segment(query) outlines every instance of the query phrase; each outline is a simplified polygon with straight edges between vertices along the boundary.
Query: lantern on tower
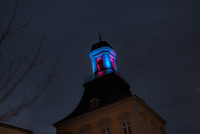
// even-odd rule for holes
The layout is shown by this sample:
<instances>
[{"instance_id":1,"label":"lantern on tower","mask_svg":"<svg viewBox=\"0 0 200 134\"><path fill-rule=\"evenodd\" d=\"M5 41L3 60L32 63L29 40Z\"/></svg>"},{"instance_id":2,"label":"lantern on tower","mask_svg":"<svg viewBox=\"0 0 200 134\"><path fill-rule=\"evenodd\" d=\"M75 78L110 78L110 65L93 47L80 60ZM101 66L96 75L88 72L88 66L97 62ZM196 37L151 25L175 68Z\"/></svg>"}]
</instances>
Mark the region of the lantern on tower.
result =
<instances>
[{"instance_id":1,"label":"lantern on tower","mask_svg":"<svg viewBox=\"0 0 200 134\"><path fill-rule=\"evenodd\" d=\"M99 73L99 72L111 70L113 71L117 71L117 69L115 61L116 55L117 55L112 48L107 42L99 40L101 41L93 45L90 54L89 52L89 56L92 62L93 74Z\"/></svg>"}]
</instances>

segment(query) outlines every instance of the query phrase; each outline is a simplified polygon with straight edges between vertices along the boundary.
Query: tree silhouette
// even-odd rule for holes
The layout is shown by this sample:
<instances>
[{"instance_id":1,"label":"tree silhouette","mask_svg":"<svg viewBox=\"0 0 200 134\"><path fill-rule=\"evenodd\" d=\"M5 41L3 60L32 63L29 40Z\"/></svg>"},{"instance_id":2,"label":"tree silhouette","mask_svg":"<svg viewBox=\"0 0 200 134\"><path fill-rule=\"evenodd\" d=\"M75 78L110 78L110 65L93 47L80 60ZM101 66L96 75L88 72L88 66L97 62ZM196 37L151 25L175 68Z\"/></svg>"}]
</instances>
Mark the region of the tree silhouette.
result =
<instances>
[{"instance_id":1,"label":"tree silhouette","mask_svg":"<svg viewBox=\"0 0 200 134\"><path fill-rule=\"evenodd\" d=\"M40 66L43 62L43 60L40 60L40 56L43 45L44 39L42 36L39 46L34 55L32 58L28 58L28 56L24 55L23 63L21 62L14 63L13 61L9 61L7 66L5 62L1 59L4 59L4 54L5 48L1 46L6 45L5 43L4 43L6 39L13 37L15 37L20 34L21 34L23 29L28 26L31 21L31 19L30 19L25 23L18 27L13 29L11 28L13 25L15 21L17 8L18 4L18 0L15 0L13 11L9 22L6 28L1 27L1 24L0 27L0 78L0 105L4 104L14 92L15 91L20 89L18 88L19 84L23 83L24 81L27 77L27 75L31 73L33 69L37 66ZM3 113L0 114L0 121L5 120L17 115L23 109L32 105L49 85L52 81L52 80L55 75L55 71L58 64L58 59L57 61L53 67L47 75L46 80L36 87L32 96L33 97L27 97L25 93L24 94L22 98L20 100L19 105L12 106L10 105L8 109ZM25 68L23 72L19 71L22 67ZM6 67L5 69L1 69L4 64ZM25 63L27 64L22 64Z\"/></svg>"}]
</instances>

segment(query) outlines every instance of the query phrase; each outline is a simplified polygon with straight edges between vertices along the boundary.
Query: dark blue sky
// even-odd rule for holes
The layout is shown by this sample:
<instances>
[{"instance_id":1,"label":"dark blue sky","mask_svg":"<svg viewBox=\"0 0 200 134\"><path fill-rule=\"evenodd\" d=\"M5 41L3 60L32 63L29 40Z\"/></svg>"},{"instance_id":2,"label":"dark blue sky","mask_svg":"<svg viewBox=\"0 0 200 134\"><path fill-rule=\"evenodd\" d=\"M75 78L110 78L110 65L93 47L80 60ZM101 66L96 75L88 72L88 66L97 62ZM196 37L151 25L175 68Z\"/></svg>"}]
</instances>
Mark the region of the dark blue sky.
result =
<instances>
[{"instance_id":1,"label":"dark blue sky","mask_svg":"<svg viewBox=\"0 0 200 134\"><path fill-rule=\"evenodd\" d=\"M41 57L46 62L41 66L36 68L18 88L14 95L5 104L0 106L1 110L8 108L8 104L14 105L19 98L23 96L24 90L30 95L39 82L44 80L46 73L51 69L57 58L61 58L59 66L57 70L58 75L50 86L40 97L34 105L24 110L17 116L10 120L3 122L13 125L33 130L35 134L56 134L55 129L52 124L67 116L76 107L80 100L83 92L83 79L92 74L92 68L90 60L88 56L92 45L98 41L97 29L102 32L102 39L108 42L118 54L116 59L118 70L128 81L131 86L131 92L144 99L146 103L162 116L167 121L166 128L168 134L199 134L200 130L199 126L200 122L200 97L197 97L158 109L156 107L163 105L192 96L200 94L200 28L200 2L196 0L169 0L165 1L153 0L150 1L146 0L135 1L131 0L78 0L69 1L71 0L28 0L19 0L15 22L13 28L25 23L29 18L32 18L31 23L24 29L22 34L4 41L6 61L23 59L24 53L31 57L39 44L41 37L45 36L44 46ZM11 15L14 4L14 0L0 0L0 24L4 29Z\"/></svg>"}]
</instances>

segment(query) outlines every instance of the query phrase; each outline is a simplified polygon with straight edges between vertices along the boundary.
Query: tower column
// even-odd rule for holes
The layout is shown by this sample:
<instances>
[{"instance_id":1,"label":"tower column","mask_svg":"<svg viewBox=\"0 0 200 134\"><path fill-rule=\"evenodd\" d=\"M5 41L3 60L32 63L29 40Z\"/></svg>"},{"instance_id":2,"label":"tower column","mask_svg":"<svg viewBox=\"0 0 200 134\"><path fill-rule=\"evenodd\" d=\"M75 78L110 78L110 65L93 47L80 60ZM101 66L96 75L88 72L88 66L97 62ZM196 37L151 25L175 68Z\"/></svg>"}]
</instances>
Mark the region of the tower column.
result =
<instances>
[{"instance_id":1,"label":"tower column","mask_svg":"<svg viewBox=\"0 0 200 134\"><path fill-rule=\"evenodd\" d=\"M102 55L103 63L104 67L107 69L111 68L111 63L109 53L106 53L106 52Z\"/></svg>"},{"instance_id":2,"label":"tower column","mask_svg":"<svg viewBox=\"0 0 200 134\"><path fill-rule=\"evenodd\" d=\"M96 58L94 56L91 60L92 62L93 74L97 71L96 62Z\"/></svg>"},{"instance_id":3,"label":"tower column","mask_svg":"<svg viewBox=\"0 0 200 134\"><path fill-rule=\"evenodd\" d=\"M117 70L117 68L115 58L114 59L113 63L114 61L114 69Z\"/></svg>"}]
</instances>

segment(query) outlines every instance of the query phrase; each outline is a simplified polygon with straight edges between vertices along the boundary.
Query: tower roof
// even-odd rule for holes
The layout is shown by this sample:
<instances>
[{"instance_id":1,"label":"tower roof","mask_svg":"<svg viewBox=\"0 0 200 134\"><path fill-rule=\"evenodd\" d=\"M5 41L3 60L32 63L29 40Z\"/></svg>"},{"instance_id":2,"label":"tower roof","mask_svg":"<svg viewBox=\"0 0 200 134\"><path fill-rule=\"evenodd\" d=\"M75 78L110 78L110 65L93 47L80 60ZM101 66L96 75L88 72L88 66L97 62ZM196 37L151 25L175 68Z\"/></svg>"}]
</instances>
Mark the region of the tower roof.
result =
<instances>
[{"instance_id":1,"label":"tower roof","mask_svg":"<svg viewBox=\"0 0 200 134\"><path fill-rule=\"evenodd\" d=\"M99 48L103 46L107 46L111 48L113 47L110 45L105 41L101 41L97 43L92 46L91 51L92 51Z\"/></svg>"},{"instance_id":2,"label":"tower roof","mask_svg":"<svg viewBox=\"0 0 200 134\"><path fill-rule=\"evenodd\" d=\"M77 117L92 111L105 106L122 100L132 96L132 95L129 89L130 87L130 85L124 80L120 74L116 72L113 72L111 73L95 79L86 83L85 82L83 86L85 87L84 93L81 100L79 104L73 112L62 120L56 123L55 124L72 119L73 118ZM100 101L98 105L98 107L94 108L91 107L91 101L95 100L95 99Z\"/></svg>"}]
</instances>

